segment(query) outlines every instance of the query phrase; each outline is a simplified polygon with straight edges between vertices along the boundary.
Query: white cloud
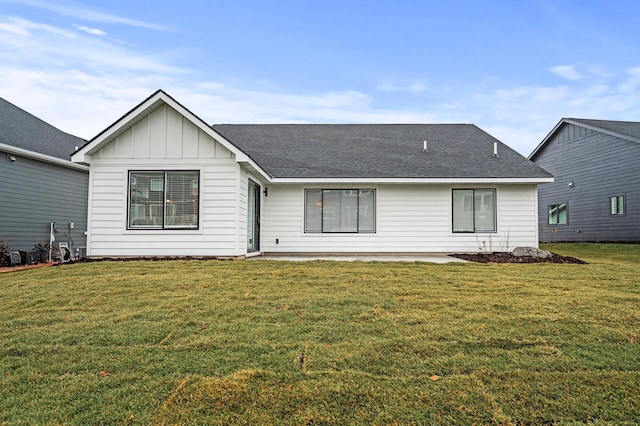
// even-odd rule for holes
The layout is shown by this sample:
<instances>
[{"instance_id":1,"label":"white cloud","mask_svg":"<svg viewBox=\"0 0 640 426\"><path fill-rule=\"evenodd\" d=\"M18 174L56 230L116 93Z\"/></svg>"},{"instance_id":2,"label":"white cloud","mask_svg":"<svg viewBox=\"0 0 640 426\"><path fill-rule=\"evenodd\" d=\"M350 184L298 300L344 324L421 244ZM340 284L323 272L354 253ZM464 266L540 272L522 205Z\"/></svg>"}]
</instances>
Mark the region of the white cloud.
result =
<instances>
[{"instance_id":1,"label":"white cloud","mask_svg":"<svg viewBox=\"0 0 640 426\"><path fill-rule=\"evenodd\" d=\"M583 78L583 74L578 71L574 65L559 65L561 66L556 66L549 68L551 72L567 80L573 80L571 81L579 80Z\"/></svg>"},{"instance_id":2,"label":"white cloud","mask_svg":"<svg viewBox=\"0 0 640 426\"><path fill-rule=\"evenodd\" d=\"M60 28L18 18L0 19L0 96L61 129L84 138L92 138L160 87L208 123L474 123L526 156L562 117L575 117L638 120L640 113L640 67L627 69L622 73L599 69L597 77L564 81L559 85L529 85L509 86L497 79L466 84L464 89L456 90L432 83L428 91L428 103L419 96L428 89L423 81L381 85L373 89L343 90L337 88L323 92L291 93L274 83L246 81L238 77L212 78L178 65L186 62L179 52L156 51L142 53L135 48L91 33L92 28ZM401 108L380 108L388 98L396 104L415 105Z\"/></svg>"},{"instance_id":3,"label":"white cloud","mask_svg":"<svg viewBox=\"0 0 640 426\"><path fill-rule=\"evenodd\" d=\"M92 28L85 26L78 25L74 25L74 27L81 31L85 32L92 35L101 36L105 36L108 34L104 31L96 28Z\"/></svg>"},{"instance_id":4,"label":"white cloud","mask_svg":"<svg viewBox=\"0 0 640 426\"><path fill-rule=\"evenodd\" d=\"M409 84L401 85L387 82L387 83L378 84L377 88L379 91L388 92L399 92L420 93L426 91L429 87L422 81L418 81Z\"/></svg>"},{"instance_id":5,"label":"white cloud","mask_svg":"<svg viewBox=\"0 0 640 426\"><path fill-rule=\"evenodd\" d=\"M161 31L172 31L169 27L165 26L129 18L76 5L70 4L62 4L58 2L35 0L13 0L13 2L54 12L59 14L93 22L97 22L113 24L118 24L143 28Z\"/></svg>"},{"instance_id":6,"label":"white cloud","mask_svg":"<svg viewBox=\"0 0 640 426\"><path fill-rule=\"evenodd\" d=\"M525 97L530 94L530 89L526 87L516 87L518 88L502 89L497 89L496 94L497 98L503 101L512 101L516 99Z\"/></svg>"},{"instance_id":7,"label":"white cloud","mask_svg":"<svg viewBox=\"0 0 640 426\"><path fill-rule=\"evenodd\" d=\"M626 71L626 78L620 83L618 87L621 92L626 93L631 93L636 91L640 86L640 67L634 67L636 68L631 68Z\"/></svg>"},{"instance_id":8,"label":"white cloud","mask_svg":"<svg viewBox=\"0 0 640 426\"><path fill-rule=\"evenodd\" d=\"M13 22L9 21L4 23L0 23L0 31L11 33L11 34L24 37L29 35L29 31L25 27Z\"/></svg>"}]
</instances>

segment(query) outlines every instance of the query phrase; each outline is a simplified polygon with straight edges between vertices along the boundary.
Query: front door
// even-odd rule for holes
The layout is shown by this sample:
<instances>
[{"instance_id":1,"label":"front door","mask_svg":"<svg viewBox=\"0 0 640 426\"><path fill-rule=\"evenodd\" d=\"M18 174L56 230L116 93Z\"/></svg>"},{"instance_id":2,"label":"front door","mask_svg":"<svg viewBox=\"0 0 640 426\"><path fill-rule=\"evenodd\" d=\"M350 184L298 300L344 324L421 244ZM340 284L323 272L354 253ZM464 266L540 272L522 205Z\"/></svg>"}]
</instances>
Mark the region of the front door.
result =
<instances>
[{"instance_id":1,"label":"front door","mask_svg":"<svg viewBox=\"0 0 640 426\"><path fill-rule=\"evenodd\" d=\"M260 231L260 185L249 179L248 190L248 195L247 199L248 203L247 208L247 251L252 252L259 251Z\"/></svg>"}]
</instances>

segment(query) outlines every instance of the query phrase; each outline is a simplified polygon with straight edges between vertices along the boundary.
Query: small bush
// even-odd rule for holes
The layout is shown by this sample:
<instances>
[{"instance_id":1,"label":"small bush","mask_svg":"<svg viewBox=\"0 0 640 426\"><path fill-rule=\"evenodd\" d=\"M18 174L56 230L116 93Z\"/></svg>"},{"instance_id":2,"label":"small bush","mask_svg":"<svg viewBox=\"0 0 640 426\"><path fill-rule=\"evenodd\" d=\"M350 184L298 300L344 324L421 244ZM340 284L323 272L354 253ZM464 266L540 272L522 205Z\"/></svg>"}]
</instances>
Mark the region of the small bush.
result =
<instances>
[{"instance_id":1,"label":"small bush","mask_svg":"<svg viewBox=\"0 0 640 426\"><path fill-rule=\"evenodd\" d=\"M36 259L36 263L44 263L48 262L49 258L49 254L50 244L40 241L34 245L34 250Z\"/></svg>"},{"instance_id":2,"label":"small bush","mask_svg":"<svg viewBox=\"0 0 640 426\"><path fill-rule=\"evenodd\" d=\"M8 243L3 240L0 240L0 266L4 266L9 263L9 259L10 251Z\"/></svg>"}]
</instances>

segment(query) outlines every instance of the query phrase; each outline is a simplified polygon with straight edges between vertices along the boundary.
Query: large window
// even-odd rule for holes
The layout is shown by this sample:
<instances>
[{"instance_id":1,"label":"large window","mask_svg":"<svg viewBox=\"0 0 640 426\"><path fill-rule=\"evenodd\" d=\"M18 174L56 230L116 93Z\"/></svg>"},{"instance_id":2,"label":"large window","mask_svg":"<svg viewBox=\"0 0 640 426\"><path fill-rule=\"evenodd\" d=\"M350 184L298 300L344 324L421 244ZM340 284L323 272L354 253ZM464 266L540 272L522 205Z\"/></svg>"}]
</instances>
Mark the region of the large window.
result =
<instances>
[{"instance_id":1,"label":"large window","mask_svg":"<svg viewBox=\"0 0 640 426\"><path fill-rule=\"evenodd\" d=\"M128 229L198 229L199 193L199 171L137 171L129 173L129 200Z\"/></svg>"},{"instance_id":2,"label":"large window","mask_svg":"<svg viewBox=\"0 0 640 426\"><path fill-rule=\"evenodd\" d=\"M625 215L625 199L624 195L618 195L610 197L610 214L616 216L621 215Z\"/></svg>"},{"instance_id":3,"label":"large window","mask_svg":"<svg viewBox=\"0 0 640 426\"><path fill-rule=\"evenodd\" d=\"M495 189L453 189L453 232L469 233L478 232L496 232L496 214Z\"/></svg>"},{"instance_id":4,"label":"large window","mask_svg":"<svg viewBox=\"0 0 640 426\"><path fill-rule=\"evenodd\" d=\"M549 225L562 225L567 224L567 203L559 203L557 204L553 204L549 205L548 210L548 221Z\"/></svg>"},{"instance_id":5,"label":"large window","mask_svg":"<svg viewBox=\"0 0 640 426\"><path fill-rule=\"evenodd\" d=\"M305 194L305 232L310 233L375 233L375 189L306 189Z\"/></svg>"}]
</instances>

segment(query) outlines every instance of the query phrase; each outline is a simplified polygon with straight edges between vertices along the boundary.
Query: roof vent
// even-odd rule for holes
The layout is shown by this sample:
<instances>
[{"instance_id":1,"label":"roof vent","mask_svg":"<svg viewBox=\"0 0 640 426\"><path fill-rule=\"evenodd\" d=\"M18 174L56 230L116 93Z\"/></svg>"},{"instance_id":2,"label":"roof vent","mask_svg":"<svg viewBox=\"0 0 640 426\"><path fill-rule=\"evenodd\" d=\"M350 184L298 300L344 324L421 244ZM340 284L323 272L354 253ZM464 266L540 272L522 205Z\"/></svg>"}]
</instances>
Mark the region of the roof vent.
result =
<instances>
[{"instance_id":1,"label":"roof vent","mask_svg":"<svg viewBox=\"0 0 640 426\"><path fill-rule=\"evenodd\" d=\"M75 148L74 152L77 151L78 151L79 147L77 146L75 146Z\"/></svg>"},{"instance_id":2,"label":"roof vent","mask_svg":"<svg viewBox=\"0 0 640 426\"><path fill-rule=\"evenodd\" d=\"M428 152L428 145L427 140L424 140L423 145L423 152Z\"/></svg>"},{"instance_id":3,"label":"roof vent","mask_svg":"<svg viewBox=\"0 0 640 426\"><path fill-rule=\"evenodd\" d=\"M494 149L493 156L495 157L499 157L498 152L498 143L496 142L494 142Z\"/></svg>"}]
</instances>

